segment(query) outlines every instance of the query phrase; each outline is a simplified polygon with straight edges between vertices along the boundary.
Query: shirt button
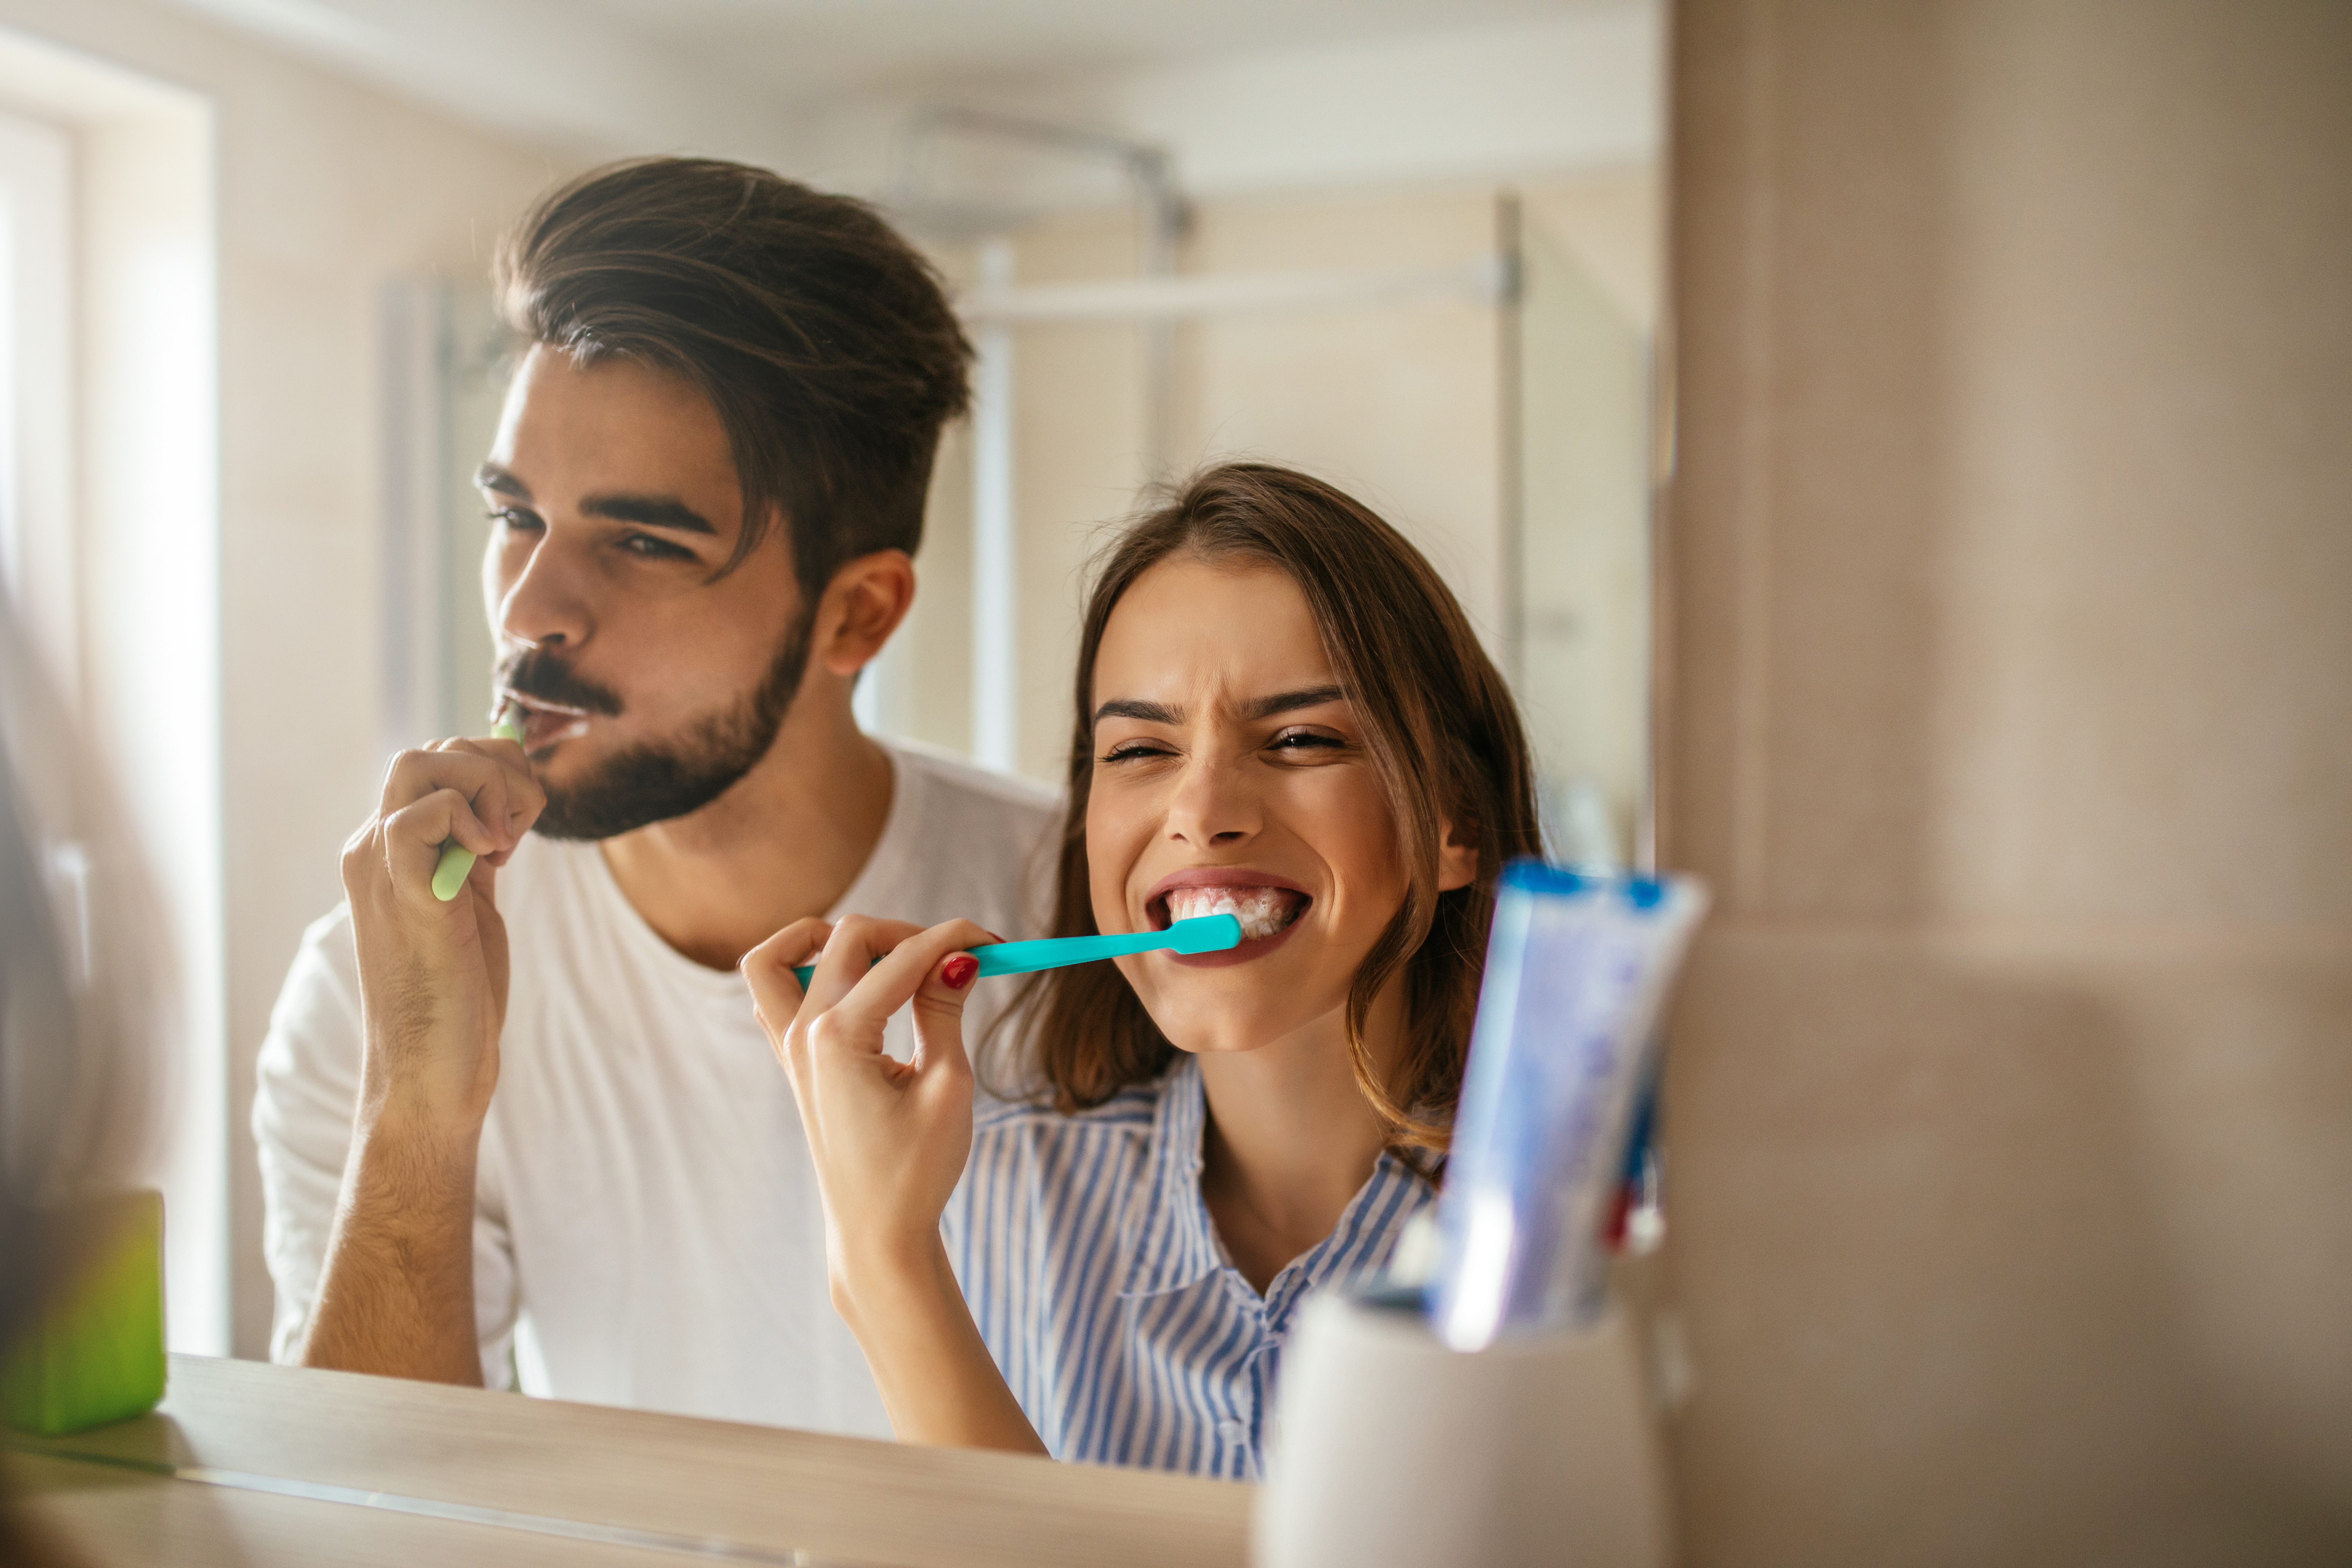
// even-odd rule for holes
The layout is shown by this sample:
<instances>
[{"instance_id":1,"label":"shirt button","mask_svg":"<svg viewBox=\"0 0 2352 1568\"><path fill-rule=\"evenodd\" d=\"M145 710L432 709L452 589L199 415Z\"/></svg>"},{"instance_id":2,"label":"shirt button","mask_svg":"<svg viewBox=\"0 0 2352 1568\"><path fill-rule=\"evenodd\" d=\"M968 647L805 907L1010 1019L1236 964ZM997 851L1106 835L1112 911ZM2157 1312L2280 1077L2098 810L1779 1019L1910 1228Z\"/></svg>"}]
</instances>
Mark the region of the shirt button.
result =
<instances>
[{"instance_id":1,"label":"shirt button","mask_svg":"<svg viewBox=\"0 0 2352 1568\"><path fill-rule=\"evenodd\" d=\"M1227 1444L1239 1445L1244 1442L1250 1434L1246 1424L1239 1420L1229 1418L1217 1422L1216 1432L1220 1439Z\"/></svg>"}]
</instances>

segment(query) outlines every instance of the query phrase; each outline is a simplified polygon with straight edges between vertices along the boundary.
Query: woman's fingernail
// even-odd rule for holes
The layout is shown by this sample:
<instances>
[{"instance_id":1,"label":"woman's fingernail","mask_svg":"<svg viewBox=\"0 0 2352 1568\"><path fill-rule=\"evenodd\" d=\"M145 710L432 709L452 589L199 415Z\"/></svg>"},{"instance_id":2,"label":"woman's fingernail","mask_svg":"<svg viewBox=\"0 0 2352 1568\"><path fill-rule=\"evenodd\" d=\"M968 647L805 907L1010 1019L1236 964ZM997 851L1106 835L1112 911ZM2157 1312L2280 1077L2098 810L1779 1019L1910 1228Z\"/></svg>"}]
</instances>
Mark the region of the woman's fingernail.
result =
<instances>
[{"instance_id":1,"label":"woman's fingernail","mask_svg":"<svg viewBox=\"0 0 2352 1568\"><path fill-rule=\"evenodd\" d=\"M980 967L978 960L968 953L960 953L950 958L942 967L941 977L945 984L951 989L961 990L976 977Z\"/></svg>"}]
</instances>

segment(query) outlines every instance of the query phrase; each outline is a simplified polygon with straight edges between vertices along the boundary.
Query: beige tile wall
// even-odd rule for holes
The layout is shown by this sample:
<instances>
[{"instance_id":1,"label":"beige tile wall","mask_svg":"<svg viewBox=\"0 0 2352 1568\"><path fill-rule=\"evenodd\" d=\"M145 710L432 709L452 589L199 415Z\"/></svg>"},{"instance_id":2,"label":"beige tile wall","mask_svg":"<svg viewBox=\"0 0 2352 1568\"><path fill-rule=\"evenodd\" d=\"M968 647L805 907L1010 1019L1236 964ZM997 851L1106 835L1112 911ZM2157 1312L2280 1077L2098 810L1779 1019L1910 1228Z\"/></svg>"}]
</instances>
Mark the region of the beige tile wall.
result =
<instances>
[{"instance_id":1,"label":"beige tile wall","mask_svg":"<svg viewBox=\"0 0 2352 1568\"><path fill-rule=\"evenodd\" d=\"M1671 191L1679 456L1667 521L1670 716L1663 739L1665 858L1713 879L1722 901L1680 1003L1669 1089L1675 1274L1698 1379L1676 1434L1685 1541L1693 1563L2338 1563L2352 1559L2352 9L2315 5L1922 0L1905 5L1689 0L1677 17Z\"/></svg>"}]
</instances>

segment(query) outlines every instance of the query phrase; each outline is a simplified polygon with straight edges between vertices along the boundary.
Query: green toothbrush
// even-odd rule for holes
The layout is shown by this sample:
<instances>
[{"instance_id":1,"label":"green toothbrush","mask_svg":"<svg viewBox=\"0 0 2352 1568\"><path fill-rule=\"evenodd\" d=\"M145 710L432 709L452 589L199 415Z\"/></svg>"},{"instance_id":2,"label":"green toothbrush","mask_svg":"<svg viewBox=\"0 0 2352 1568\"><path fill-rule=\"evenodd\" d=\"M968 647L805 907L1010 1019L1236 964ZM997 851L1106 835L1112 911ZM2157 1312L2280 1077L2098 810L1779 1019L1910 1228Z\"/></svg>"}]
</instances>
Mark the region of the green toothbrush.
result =
<instances>
[{"instance_id":1,"label":"green toothbrush","mask_svg":"<svg viewBox=\"0 0 2352 1568\"><path fill-rule=\"evenodd\" d=\"M430 887L437 900L451 901L464 885L477 857L453 838L445 840ZM526 711L522 705L510 698L501 708L492 730L493 738L522 742Z\"/></svg>"},{"instance_id":2,"label":"green toothbrush","mask_svg":"<svg viewBox=\"0 0 2352 1568\"><path fill-rule=\"evenodd\" d=\"M1162 930L1116 934L1036 940L982 945L967 950L980 963L975 978L1041 971L1166 948L1189 955L1230 950L1242 942L1241 923L1235 915L1223 913L1181 920ZM804 988L814 974L814 964L797 966L793 972Z\"/></svg>"}]
</instances>

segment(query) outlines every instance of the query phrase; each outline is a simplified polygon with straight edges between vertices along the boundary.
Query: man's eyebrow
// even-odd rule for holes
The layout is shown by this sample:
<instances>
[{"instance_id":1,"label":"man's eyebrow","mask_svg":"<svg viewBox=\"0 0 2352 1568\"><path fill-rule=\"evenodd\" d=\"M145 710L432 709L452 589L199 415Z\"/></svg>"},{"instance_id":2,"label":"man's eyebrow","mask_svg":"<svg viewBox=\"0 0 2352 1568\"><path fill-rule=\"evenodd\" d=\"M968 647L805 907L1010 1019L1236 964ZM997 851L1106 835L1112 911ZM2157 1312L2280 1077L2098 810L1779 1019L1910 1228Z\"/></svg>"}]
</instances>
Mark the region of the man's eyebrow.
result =
<instances>
[{"instance_id":1,"label":"man's eyebrow","mask_svg":"<svg viewBox=\"0 0 2352 1568\"><path fill-rule=\"evenodd\" d=\"M1166 724L1181 723L1182 710L1147 700L1129 699L1114 699L1106 701L1096 710L1094 721L1098 723L1107 717L1120 717Z\"/></svg>"},{"instance_id":2,"label":"man's eyebrow","mask_svg":"<svg viewBox=\"0 0 2352 1568\"><path fill-rule=\"evenodd\" d=\"M1246 705L1245 716L1254 720L1264 719L1282 713L1344 700L1344 692L1336 685L1327 685L1266 696L1255 700Z\"/></svg>"},{"instance_id":3,"label":"man's eyebrow","mask_svg":"<svg viewBox=\"0 0 2352 1568\"><path fill-rule=\"evenodd\" d=\"M709 521L674 497L628 493L594 494L583 500L579 510L586 515L679 531L716 536L719 531Z\"/></svg>"},{"instance_id":4,"label":"man's eyebrow","mask_svg":"<svg viewBox=\"0 0 2352 1568\"><path fill-rule=\"evenodd\" d=\"M478 488L528 501L531 500L530 490L519 478L497 464L486 461L478 467L474 477L474 483Z\"/></svg>"}]
</instances>

